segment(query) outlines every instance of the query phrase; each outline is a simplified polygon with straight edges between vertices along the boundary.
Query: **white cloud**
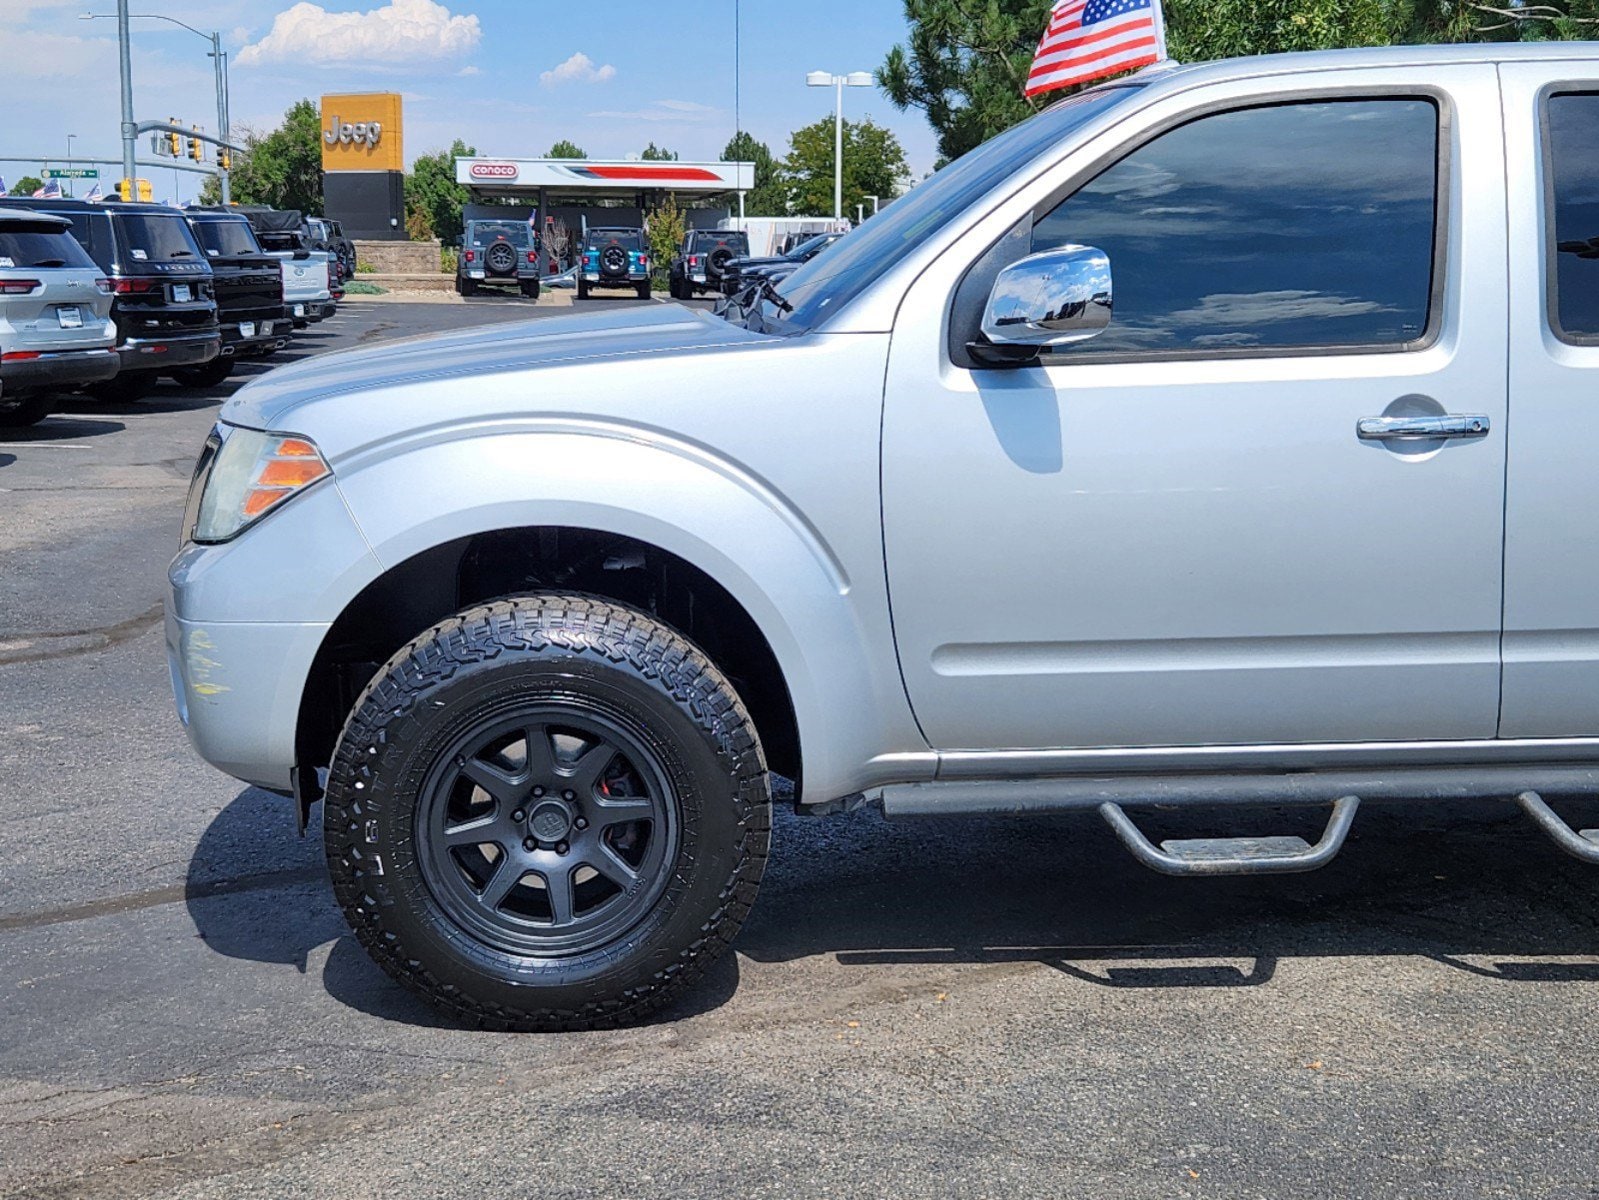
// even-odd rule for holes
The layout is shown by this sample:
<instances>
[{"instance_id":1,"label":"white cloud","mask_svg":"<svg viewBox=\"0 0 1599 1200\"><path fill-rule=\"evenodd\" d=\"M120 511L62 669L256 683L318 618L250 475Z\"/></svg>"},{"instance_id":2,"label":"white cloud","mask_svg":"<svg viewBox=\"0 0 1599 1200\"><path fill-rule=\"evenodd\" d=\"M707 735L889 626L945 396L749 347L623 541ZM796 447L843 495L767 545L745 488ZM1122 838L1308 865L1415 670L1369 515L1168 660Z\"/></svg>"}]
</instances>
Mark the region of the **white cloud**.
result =
<instances>
[{"instance_id":1,"label":"white cloud","mask_svg":"<svg viewBox=\"0 0 1599 1200\"><path fill-rule=\"evenodd\" d=\"M481 75L481 70L478 66L470 64L461 68L457 73L458 76L467 77Z\"/></svg>"},{"instance_id":2,"label":"white cloud","mask_svg":"<svg viewBox=\"0 0 1599 1200\"><path fill-rule=\"evenodd\" d=\"M300 2L277 15L267 36L239 51L234 62L243 67L276 61L293 65L344 63L383 64L414 64L455 58L473 51L481 41L482 31L477 15L455 15L435 0L390 0L389 4L364 12L329 12L316 3Z\"/></svg>"},{"instance_id":3,"label":"white cloud","mask_svg":"<svg viewBox=\"0 0 1599 1200\"><path fill-rule=\"evenodd\" d=\"M607 110L589 113L589 117L594 118L654 122L671 122L689 124L701 123L713 119L722 111L712 106L682 100L655 100L647 107L639 110L623 111Z\"/></svg>"},{"instance_id":4,"label":"white cloud","mask_svg":"<svg viewBox=\"0 0 1599 1200\"><path fill-rule=\"evenodd\" d=\"M577 52L551 70L540 73L540 82L543 87L549 88L572 82L591 83L605 83L616 76L616 68L609 63L599 67L584 53Z\"/></svg>"}]
</instances>

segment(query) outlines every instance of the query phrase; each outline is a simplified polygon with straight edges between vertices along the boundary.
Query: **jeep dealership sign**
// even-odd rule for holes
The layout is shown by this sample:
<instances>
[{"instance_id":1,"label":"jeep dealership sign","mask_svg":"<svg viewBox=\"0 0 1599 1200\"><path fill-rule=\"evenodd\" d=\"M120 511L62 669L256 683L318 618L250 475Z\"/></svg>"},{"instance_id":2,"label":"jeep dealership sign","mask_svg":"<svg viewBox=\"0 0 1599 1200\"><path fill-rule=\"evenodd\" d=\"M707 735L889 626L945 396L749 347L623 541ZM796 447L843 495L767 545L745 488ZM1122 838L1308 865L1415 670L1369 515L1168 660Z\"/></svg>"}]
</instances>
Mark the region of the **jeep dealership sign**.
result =
<instances>
[{"instance_id":1,"label":"jeep dealership sign","mask_svg":"<svg viewBox=\"0 0 1599 1200\"><path fill-rule=\"evenodd\" d=\"M321 102L322 162L324 172L373 171L403 171L405 167L402 138L402 99L397 93L325 94Z\"/></svg>"},{"instance_id":2,"label":"jeep dealership sign","mask_svg":"<svg viewBox=\"0 0 1599 1200\"><path fill-rule=\"evenodd\" d=\"M659 190L714 193L752 189L754 178L753 163L715 162L603 161L589 160L460 157L456 159L456 181L486 191L510 189L617 192Z\"/></svg>"}]
</instances>

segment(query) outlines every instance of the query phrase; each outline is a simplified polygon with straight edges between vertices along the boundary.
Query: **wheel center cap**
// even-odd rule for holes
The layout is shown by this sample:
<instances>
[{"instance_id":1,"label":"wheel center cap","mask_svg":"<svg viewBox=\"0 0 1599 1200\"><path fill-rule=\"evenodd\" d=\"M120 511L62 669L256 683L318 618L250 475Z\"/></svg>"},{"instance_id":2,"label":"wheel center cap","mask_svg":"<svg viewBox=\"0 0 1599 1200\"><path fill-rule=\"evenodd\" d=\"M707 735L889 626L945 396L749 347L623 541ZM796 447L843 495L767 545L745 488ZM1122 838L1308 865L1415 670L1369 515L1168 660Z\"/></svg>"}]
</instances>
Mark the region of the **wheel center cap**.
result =
<instances>
[{"instance_id":1,"label":"wheel center cap","mask_svg":"<svg viewBox=\"0 0 1599 1200\"><path fill-rule=\"evenodd\" d=\"M559 800L545 800L534 808L529 819L529 828L533 835L541 841L552 842L564 838L570 830L573 818L570 810L566 804Z\"/></svg>"}]
</instances>

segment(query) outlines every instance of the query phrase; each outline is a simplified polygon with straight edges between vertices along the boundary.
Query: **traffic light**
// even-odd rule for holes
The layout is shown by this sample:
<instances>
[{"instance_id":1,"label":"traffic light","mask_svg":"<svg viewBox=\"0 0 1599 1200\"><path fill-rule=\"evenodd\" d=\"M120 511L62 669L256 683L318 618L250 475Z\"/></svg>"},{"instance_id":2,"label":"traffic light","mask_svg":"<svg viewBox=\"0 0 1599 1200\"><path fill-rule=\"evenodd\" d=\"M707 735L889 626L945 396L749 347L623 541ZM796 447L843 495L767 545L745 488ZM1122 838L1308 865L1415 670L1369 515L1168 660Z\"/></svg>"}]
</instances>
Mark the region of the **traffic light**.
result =
<instances>
[{"instance_id":1,"label":"traffic light","mask_svg":"<svg viewBox=\"0 0 1599 1200\"><path fill-rule=\"evenodd\" d=\"M192 136L189 140L189 157L197 163L203 161L203 144L200 138ZM199 126L191 126L196 131L198 132Z\"/></svg>"},{"instance_id":2,"label":"traffic light","mask_svg":"<svg viewBox=\"0 0 1599 1200\"><path fill-rule=\"evenodd\" d=\"M181 156L182 150L182 139L178 133L169 131L166 135L167 153L174 158ZM176 117L169 117L169 124L178 124Z\"/></svg>"},{"instance_id":3,"label":"traffic light","mask_svg":"<svg viewBox=\"0 0 1599 1200\"><path fill-rule=\"evenodd\" d=\"M117 195L120 200L126 201L132 198L133 192L133 181L125 176L116 186Z\"/></svg>"},{"instance_id":4,"label":"traffic light","mask_svg":"<svg viewBox=\"0 0 1599 1200\"><path fill-rule=\"evenodd\" d=\"M232 162L231 151L226 148L219 148L217 161L220 168L224 171L231 171L232 167Z\"/></svg>"},{"instance_id":5,"label":"traffic light","mask_svg":"<svg viewBox=\"0 0 1599 1200\"><path fill-rule=\"evenodd\" d=\"M137 182L138 201L146 203L153 203L153 189L149 179L139 178Z\"/></svg>"},{"instance_id":6,"label":"traffic light","mask_svg":"<svg viewBox=\"0 0 1599 1200\"><path fill-rule=\"evenodd\" d=\"M134 199L147 203L153 201L153 190L149 180L142 178L135 180L124 178L117 184L116 189L119 199L126 201Z\"/></svg>"}]
</instances>

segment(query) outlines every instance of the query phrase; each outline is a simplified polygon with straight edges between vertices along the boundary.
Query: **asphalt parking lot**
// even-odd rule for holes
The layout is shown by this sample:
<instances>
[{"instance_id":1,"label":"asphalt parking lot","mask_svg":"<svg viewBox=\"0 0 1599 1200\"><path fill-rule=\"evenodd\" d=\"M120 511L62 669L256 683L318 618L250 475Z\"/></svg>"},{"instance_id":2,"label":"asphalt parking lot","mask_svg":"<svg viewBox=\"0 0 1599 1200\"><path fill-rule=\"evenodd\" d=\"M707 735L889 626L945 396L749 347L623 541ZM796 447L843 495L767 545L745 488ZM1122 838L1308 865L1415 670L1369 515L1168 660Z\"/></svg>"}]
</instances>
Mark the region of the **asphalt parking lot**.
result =
<instances>
[{"instance_id":1,"label":"asphalt parking lot","mask_svg":"<svg viewBox=\"0 0 1599 1200\"><path fill-rule=\"evenodd\" d=\"M298 839L287 803L223 777L191 754L171 708L159 607L192 457L243 372L207 393L165 387L133 406L79 402L33 429L0 435L0 1196L367 1196L1574 1197L1599 1196L1598 1064L1590 1051L1599 1017L1599 873L1564 858L1505 804L1366 810L1340 860L1314 876L1172 881L1133 865L1095 818L887 823L873 812L816 820L780 817L762 900L736 948L685 1001L645 1027L593 1034L501 1035L449 1027L388 981L359 950L329 896L316 835ZM570 310L454 300L437 304L355 300L295 342L293 358L440 329ZM1260 814L1259 833L1303 832L1309 814ZM1213 828L1187 816L1167 829Z\"/></svg>"}]
</instances>

